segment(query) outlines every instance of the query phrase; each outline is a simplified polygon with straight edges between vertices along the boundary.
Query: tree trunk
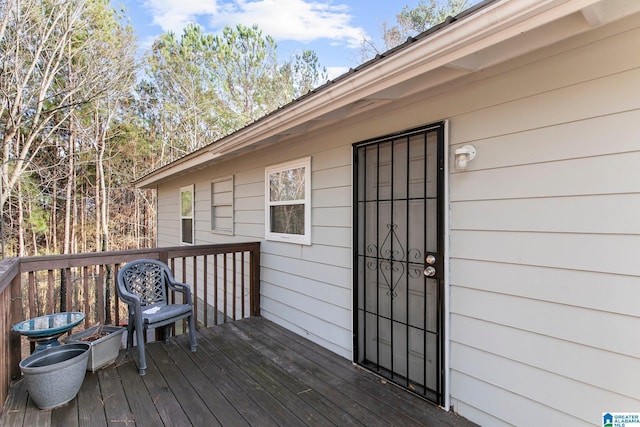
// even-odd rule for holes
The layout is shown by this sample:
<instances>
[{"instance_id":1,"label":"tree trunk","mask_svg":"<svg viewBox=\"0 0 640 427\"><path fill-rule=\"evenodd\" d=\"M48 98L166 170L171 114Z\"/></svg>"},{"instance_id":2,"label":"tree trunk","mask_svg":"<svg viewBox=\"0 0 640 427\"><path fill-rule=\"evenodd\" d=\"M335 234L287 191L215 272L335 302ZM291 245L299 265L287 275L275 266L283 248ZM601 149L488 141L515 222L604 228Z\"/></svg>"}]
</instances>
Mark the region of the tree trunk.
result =
<instances>
[{"instance_id":1,"label":"tree trunk","mask_svg":"<svg viewBox=\"0 0 640 427\"><path fill-rule=\"evenodd\" d=\"M59 253L58 249L57 228L57 193L58 189L56 180L54 180L52 186L51 209L50 229L48 234L52 236L51 241L51 247L49 253Z\"/></svg>"},{"instance_id":2,"label":"tree trunk","mask_svg":"<svg viewBox=\"0 0 640 427\"><path fill-rule=\"evenodd\" d=\"M79 223L79 232L80 236L86 236L87 234L85 219L85 211L88 207L87 198L84 194L86 194L86 190L83 185L83 195L80 195L80 207L78 211L78 214L80 218ZM87 238L81 238L79 252L83 253L87 252Z\"/></svg>"},{"instance_id":3,"label":"tree trunk","mask_svg":"<svg viewBox=\"0 0 640 427\"><path fill-rule=\"evenodd\" d=\"M17 195L17 202L18 216L17 220L18 230L18 251L17 256L21 257L25 256L24 223L24 211L22 190L22 186L21 182L18 182L17 187L18 192Z\"/></svg>"},{"instance_id":4,"label":"tree trunk","mask_svg":"<svg viewBox=\"0 0 640 427\"><path fill-rule=\"evenodd\" d=\"M97 137L96 141L98 145L96 171L96 185L97 189L96 194L96 198L100 197L100 203L96 205L98 217L96 228L101 231L101 237L99 246L101 251L108 251L109 247L108 232L109 234L108 219L108 196L105 175L104 160L106 145L106 130L108 123L102 123L96 113L96 123L98 127ZM111 301L112 297L111 292L113 279L113 275L111 265L106 265L105 286L105 323L109 324L112 322L111 311Z\"/></svg>"},{"instance_id":5,"label":"tree trunk","mask_svg":"<svg viewBox=\"0 0 640 427\"><path fill-rule=\"evenodd\" d=\"M31 232L32 246L33 246L32 250L32 254L35 256L39 255L38 254L38 247L36 231L33 226L32 228L31 226ZM27 202L28 206L28 212L32 212L33 208L32 198L29 198Z\"/></svg>"},{"instance_id":6,"label":"tree trunk","mask_svg":"<svg viewBox=\"0 0 640 427\"><path fill-rule=\"evenodd\" d=\"M75 160L74 162L74 169L72 183L71 213L72 211L71 219L70 242L70 253L78 253L77 234L77 216L78 211L77 194L77 174L75 170Z\"/></svg>"},{"instance_id":7,"label":"tree trunk","mask_svg":"<svg viewBox=\"0 0 640 427\"><path fill-rule=\"evenodd\" d=\"M75 179L75 142L74 115L70 114L68 118L68 144L66 156L68 163L68 169L67 184L65 194L65 210L64 231L63 254L71 254L72 225L73 207L72 199L74 195ZM60 298L60 306L62 312L66 311L66 298L68 290L67 287L68 282L66 279L66 269L61 269ZM73 86L73 71L71 61L68 64L68 77L70 86ZM68 56L71 57L71 44L69 41L68 46ZM74 100L70 98L71 103Z\"/></svg>"}]
</instances>

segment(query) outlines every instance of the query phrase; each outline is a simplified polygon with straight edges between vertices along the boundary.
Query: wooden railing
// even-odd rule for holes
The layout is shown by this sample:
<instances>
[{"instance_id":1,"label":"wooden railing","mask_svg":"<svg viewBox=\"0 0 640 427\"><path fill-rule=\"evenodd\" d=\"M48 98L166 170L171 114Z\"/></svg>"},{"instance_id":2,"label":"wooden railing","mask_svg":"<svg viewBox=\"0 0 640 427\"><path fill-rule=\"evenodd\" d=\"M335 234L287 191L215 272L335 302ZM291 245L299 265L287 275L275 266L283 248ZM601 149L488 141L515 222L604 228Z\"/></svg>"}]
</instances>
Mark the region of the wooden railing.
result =
<instances>
[{"instance_id":1,"label":"wooden railing","mask_svg":"<svg viewBox=\"0 0 640 427\"><path fill-rule=\"evenodd\" d=\"M26 319L62 311L79 311L85 313L84 328L97 324L121 324L127 320L127 308L117 298L115 279L120 265L133 260L143 258L158 259L168 264L177 280L191 285L194 301L194 308L199 327L260 314L260 242L248 243L175 247L65 255L13 258L0 261L0 337L0 400L0 404L4 403L12 379L20 377L19 361L26 355L24 348L25 339L11 329L12 325Z\"/></svg>"}]
</instances>

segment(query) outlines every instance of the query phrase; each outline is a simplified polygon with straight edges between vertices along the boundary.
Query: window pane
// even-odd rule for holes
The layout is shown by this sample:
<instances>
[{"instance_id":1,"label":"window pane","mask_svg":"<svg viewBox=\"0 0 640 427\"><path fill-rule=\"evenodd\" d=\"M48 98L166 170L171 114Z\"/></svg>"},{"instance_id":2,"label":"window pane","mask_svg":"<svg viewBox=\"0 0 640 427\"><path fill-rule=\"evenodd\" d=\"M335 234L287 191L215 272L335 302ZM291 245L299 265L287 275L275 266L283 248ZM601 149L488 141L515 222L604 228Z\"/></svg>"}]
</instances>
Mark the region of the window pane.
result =
<instances>
[{"instance_id":1,"label":"window pane","mask_svg":"<svg viewBox=\"0 0 640 427\"><path fill-rule=\"evenodd\" d=\"M192 223L192 219L182 219L182 242L185 243L193 243Z\"/></svg>"},{"instance_id":2,"label":"window pane","mask_svg":"<svg viewBox=\"0 0 640 427\"><path fill-rule=\"evenodd\" d=\"M298 204L294 205L288 205L270 206L271 232L276 233L291 234L304 235L305 230L304 221L304 213L305 206L302 204Z\"/></svg>"},{"instance_id":3,"label":"window pane","mask_svg":"<svg viewBox=\"0 0 640 427\"><path fill-rule=\"evenodd\" d=\"M270 196L270 201L274 202L281 201L303 200L305 197L305 167L298 168L275 172L269 174Z\"/></svg>"},{"instance_id":4,"label":"window pane","mask_svg":"<svg viewBox=\"0 0 640 427\"><path fill-rule=\"evenodd\" d=\"M234 190L233 177L229 177L218 181L212 182L211 187L211 230L216 233L220 233L233 235L233 220L234 212L233 208L234 194Z\"/></svg>"},{"instance_id":5,"label":"window pane","mask_svg":"<svg viewBox=\"0 0 640 427\"><path fill-rule=\"evenodd\" d=\"M181 212L183 217L191 217L192 215L192 208L193 204L192 201L193 195L192 191L184 191L182 192L181 193Z\"/></svg>"}]
</instances>

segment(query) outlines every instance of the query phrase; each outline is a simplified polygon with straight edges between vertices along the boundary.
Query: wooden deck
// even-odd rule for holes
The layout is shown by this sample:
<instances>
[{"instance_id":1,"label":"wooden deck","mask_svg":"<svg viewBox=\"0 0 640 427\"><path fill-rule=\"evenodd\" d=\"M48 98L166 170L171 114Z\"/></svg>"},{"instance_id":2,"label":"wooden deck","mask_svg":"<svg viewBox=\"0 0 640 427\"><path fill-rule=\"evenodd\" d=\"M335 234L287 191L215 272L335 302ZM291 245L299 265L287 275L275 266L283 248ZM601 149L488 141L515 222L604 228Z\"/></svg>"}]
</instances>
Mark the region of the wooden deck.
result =
<instances>
[{"instance_id":1,"label":"wooden deck","mask_svg":"<svg viewBox=\"0 0 640 427\"><path fill-rule=\"evenodd\" d=\"M306 426L353 425L380 426L389 425L412 426L470 426L474 425L386 382L367 372L355 367L348 361L262 318L251 318L199 331L197 353L189 352L188 337L183 335L164 343L147 344L147 374L140 378L134 361L123 353L118 363L94 373L87 372L81 391L70 404L52 411L41 411L31 402L21 380L13 385L0 420L2 426L217 426Z\"/></svg>"}]
</instances>

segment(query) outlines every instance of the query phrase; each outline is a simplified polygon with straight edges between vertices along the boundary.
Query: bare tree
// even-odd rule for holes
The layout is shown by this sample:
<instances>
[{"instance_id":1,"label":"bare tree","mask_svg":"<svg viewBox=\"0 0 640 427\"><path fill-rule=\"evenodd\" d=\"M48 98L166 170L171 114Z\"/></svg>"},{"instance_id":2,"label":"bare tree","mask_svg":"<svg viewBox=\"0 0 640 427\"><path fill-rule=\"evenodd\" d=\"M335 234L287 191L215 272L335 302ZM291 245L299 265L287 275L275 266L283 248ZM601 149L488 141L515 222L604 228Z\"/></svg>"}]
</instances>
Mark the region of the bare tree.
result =
<instances>
[{"instance_id":1,"label":"bare tree","mask_svg":"<svg viewBox=\"0 0 640 427\"><path fill-rule=\"evenodd\" d=\"M478 2L475 0L420 0L419 4L414 8L404 7L400 13L396 16L396 24L391 25L386 22L381 23L381 35L379 40L375 40L371 38L365 38L361 41L360 56L359 61L363 63L379 54L381 54L404 42L409 38L427 30L430 28L443 22L450 16L454 16L466 9L470 4Z\"/></svg>"},{"instance_id":2,"label":"bare tree","mask_svg":"<svg viewBox=\"0 0 640 427\"><path fill-rule=\"evenodd\" d=\"M0 207L4 204L9 194L27 168L29 163L36 157L40 148L65 121L60 119L69 115L71 98L79 89L66 86L60 76L66 75L68 57L66 49L74 30L79 23L80 10L76 1L53 2L48 10L41 7L40 0L7 0L2 21L6 22L0 48L3 59L0 85L2 128L2 160L1 177L4 191L0 199ZM16 162L13 168L8 167L9 161Z\"/></svg>"},{"instance_id":3,"label":"bare tree","mask_svg":"<svg viewBox=\"0 0 640 427\"><path fill-rule=\"evenodd\" d=\"M85 151L93 148L98 152L107 135L112 113L106 113L109 118L105 120L103 100L109 98L109 105L117 105L133 81L134 69L133 53L136 49L134 37L119 24L121 17L103 0L5 0L0 2L0 101L0 136L2 143L0 154L0 218L3 217L5 205L17 188L20 179L37 170L51 169L46 183L40 176L40 186L48 185L43 198L51 201L49 216L51 228L46 241L56 252L58 239L63 241L62 252L67 253L77 250L77 211L82 208L77 193L76 173L85 166L79 159ZM105 128L92 134L85 129L94 129L92 121L95 116ZM58 213L58 199L64 199L64 217ZM33 206L32 201L22 198L18 203ZM59 225L63 230L62 239L57 236ZM102 212L100 222L106 224L105 216ZM98 186L104 198L106 190Z\"/></svg>"}]
</instances>

